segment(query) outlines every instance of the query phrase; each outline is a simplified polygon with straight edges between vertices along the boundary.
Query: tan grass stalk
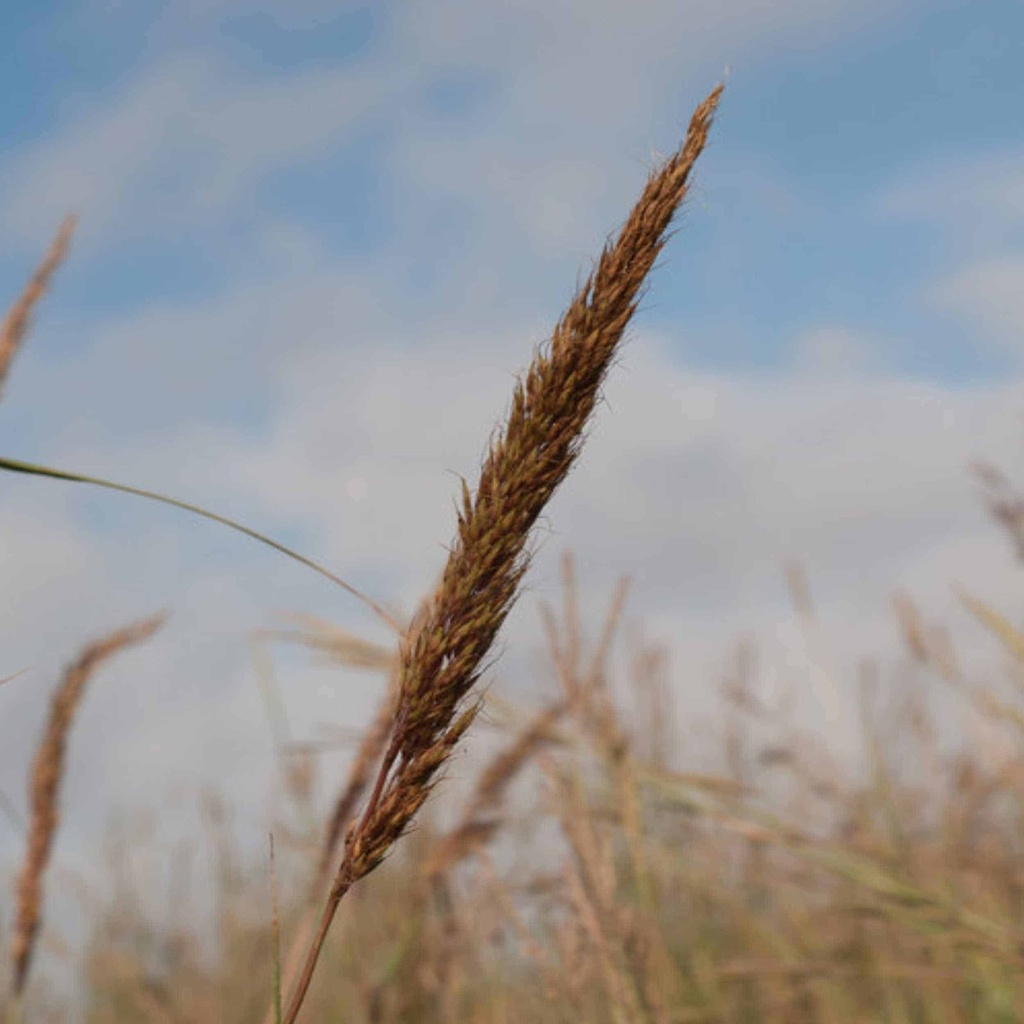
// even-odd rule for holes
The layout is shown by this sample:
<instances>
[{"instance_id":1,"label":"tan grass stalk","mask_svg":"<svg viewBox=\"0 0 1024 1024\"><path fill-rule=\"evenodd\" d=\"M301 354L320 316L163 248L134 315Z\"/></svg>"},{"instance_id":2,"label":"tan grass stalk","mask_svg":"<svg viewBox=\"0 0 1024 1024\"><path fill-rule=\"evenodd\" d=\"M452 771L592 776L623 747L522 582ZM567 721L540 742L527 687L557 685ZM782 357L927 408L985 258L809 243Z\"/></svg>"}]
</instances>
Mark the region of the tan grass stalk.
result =
<instances>
[{"instance_id":1,"label":"tan grass stalk","mask_svg":"<svg viewBox=\"0 0 1024 1024\"><path fill-rule=\"evenodd\" d=\"M897 591L892 598L892 602L897 615L907 649L916 662L923 665L927 665L931 659L924 628L918 608L909 595L901 591Z\"/></svg>"},{"instance_id":2,"label":"tan grass stalk","mask_svg":"<svg viewBox=\"0 0 1024 1024\"><path fill-rule=\"evenodd\" d=\"M26 853L19 880L17 916L10 951L13 973L13 995L18 1000L24 989L40 924L42 900L42 880L50 855L59 818L58 797L64 769L67 737L89 678L100 665L120 650L150 638L164 622L166 616L161 614L124 628L88 646L68 669L52 699L50 712L41 741L36 751L30 783L30 819Z\"/></svg>"},{"instance_id":3,"label":"tan grass stalk","mask_svg":"<svg viewBox=\"0 0 1024 1024\"><path fill-rule=\"evenodd\" d=\"M518 381L504 431L489 447L474 499L463 480L463 508L458 517L458 532L439 585L400 642L400 696L390 741L364 814L346 838L345 853L284 1020L292 1024L299 1013L331 922L346 891L380 864L425 801L454 748L476 716L480 704L469 699L490 648L511 607L530 559L526 547L536 520L575 462L609 366L639 301L642 285L663 247L671 220L686 194L691 170L706 142L722 90L720 84L694 112L683 147L652 175L616 242L605 249L596 267L554 330L549 354L537 353L524 381Z\"/></svg>"},{"instance_id":4,"label":"tan grass stalk","mask_svg":"<svg viewBox=\"0 0 1024 1024\"><path fill-rule=\"evenodd\" d=\"M618 797L617 810L634 870L634 878L644 906L650 910L653 898L642 840L642 811L636 761L632 752L633 740L623 727L607 684L605 668L615 628L622 614L629 583L628 577L622 577L618 582L597 649L588 674L581 677L579 666L582 652L578 610L577 586L571 558L566 555L561 562L565 595L564 612L566 632L564 644L560 642L554 616L548 607L542 608L546 630L564 691L580 722L611 774Z\"/></svg>"},{"instance_id":5,"label":"tan grass stalk","mask_svg":"<svg viewBox=\"0 0 1024 1024\"><path fill-rule=\"evenodd\" d=\"M286 791L294 802L303 819L304 828L308 832L313 826L313 815L311 801L316 775L313 751L292 744L287 716L274 670L273 662L265 645L257 635L250 639L250 648L257 682L263 698Z\"/></svg>"},{"instance_id":6,"label":"tan grass stalk","mask_svg":"<svg viewBox=\"0 0 1024 1024\"><path fill-rule=\"evenodd\" d=\"M634 633L631 672L638 719L636 742L642 744L642 759L656 769L668 770L675 751L673 739L674 703L668 674L669 652L664 644L646 641Z\"/></svg>"},{"instance_id":7,"label":"tan grass stalk","mask_svg":"<svg viewBox=\"0 0 1024 1024\"><path fill-rule=\"evenodd\" d=\"M65 258L76 223L75 216L68 216L62 223L43 260L19 297L9 311L0 326L0 389L1 393L13 359L27 330L32 311L44 293L55 271Z\"/></svg>"},{"instance_id":8,"label":"tan grass stalk","mask_svg":"<svg viewBox=\"0 0 1024 1024\"><path fill-rule=\"evenodd\" d=\"M473 853L486 858L485 845L504 822L499 811L507 789L522 769L546 744L564 742L555 727L569 708L564 701L556 701L536 713L516 734L512 741L495 755L481 773L457 823L434 845L423 866L421 877L429 888L441 917L441 948L436 951L440 1003L445 1008L444 1019L454 1019L459 984L452 966L458 959L454 954L460 929L455 901L451 890L451 876L456 866Z\"/></svg>"},{"instance_id":9,"label":"tan grass stalk","mask_svg":"<svg viewBox=\"0 0 1024 1024\"><path fill-rule=\"evenodd\" d=\"M336 803L324 837L317 874L318 885L325 883L330 876L344 830L351 822L361 800L372 781L374 768L378 765L385 749L396 712L399 692L397 675L393 674L386 694L369 729L365 732L349 772L349 778Z\"/></svg>"},{"instance_id":10,"label":"tan grass stalk","mask_svg":"<svg viewBox=\"0 0 1024 1024\"><path fill-rule=\"evenodd\" d=\"M287 991L302 966L302 956L313 935L318 902L325 897L337 859L340 841L346 827L351 823L359 804L373 778L373 772L383 756L395 715L398 692L398 675L392 671L387 692L369 729L365 731L349 771L348 778L336 801L321 844L320 857L308 899L288 949L284 965L283 991ZM344 663L366 667L384 667L394 661L393 655L362 640L351 647L348 641L355 639L343 634L341 644L308 643L309 637L303 633L300 642L327 650ZM275 1009L271 1005L264 1016L264 1024L275 1024Z\"/></svg>"},{"instance_id":11,"label":"tan grass stalk","mask_svg":"<svg viewBox=\"0 0 1024 1024\"><path fill-rule=\"evenodd\" d=\"M514 739L491 760L480 776L458 822L437 844L424 866L424 875L430 882L437 882L471 853L489 840L500 823L496 813L510 784L539 748L552 740L554 727L565 712L567 706L562 702L556 702L544 708L518 733Z\"/></svg>"},{"instance_id":12,"label":"tan grass stalk","mask_svg":"<svg viewBox=\"0 0 1024 1024\"><path fill-rule=\"evenodd\" d=\"M564 643L560 638L558 626L553 610L547 602L542 602L540 607L541 617L559 682L569 706L589 724L598 723L608 712L608 698L604 670L614 636L623 612L630 582L628 575L617 581L611 604L603 625L599 640L586 675L581 672L582 638L578 608L578 589L571 554L567 551L560 560L564 595L563 601Z\"/></svg>"},{"instance_id":13,"label":"tan grass stalk","mask_svg":"<svg viewBox=\"0 0 1024 1024\"><path fill-rule=\"evenodd\" d=\"M567 831L577 859L568 861L563 865L568 897L582 930L590 940L610 1002L610 1008L615 1024L638 1024L647 1017L643 1014L638 994L622 962L621 950L616 949L609 932L609 903L614 894L605 886L597 886L595 877L587 878L588 859L596 860L600 855L593 851L586 857L576 844L577 836ZM608 866L610 859L605 854L601 868ZM599 877L607 872L594 872Z\"/></svg>"},{"instance_id":14,"label":"tan grass stalk","mask_svg":"<svg viewBox=\"0 0 1024 1024\"><path fill-rule=\"evenodd\" d=\"M273 992L274 1014L276 1024L280 1024L282 1013L281 967L280 950L279 907L277 886L274 865L274 850L273 833L270 833L269 840L270 862L270 873L272 904L272 937L273 959Z\"/></svg>"},{"instance_id":15,"label":"tan grass stalk","mask_svg":"<svg viewBox=\"0 0 1024 1024\"><path fill-rule=\"evenodd\" d=\"M325 662L329 664L340 664L350 668L378 670L390 669L396 658L394 648L371 641L309 614L286 613L283 617L305 625L306 628L292 629L261 629L254 632L257 637L270 639L280 642L293 642L310 649L320 651L325 655Z\"/></svg>"}]
</instances>

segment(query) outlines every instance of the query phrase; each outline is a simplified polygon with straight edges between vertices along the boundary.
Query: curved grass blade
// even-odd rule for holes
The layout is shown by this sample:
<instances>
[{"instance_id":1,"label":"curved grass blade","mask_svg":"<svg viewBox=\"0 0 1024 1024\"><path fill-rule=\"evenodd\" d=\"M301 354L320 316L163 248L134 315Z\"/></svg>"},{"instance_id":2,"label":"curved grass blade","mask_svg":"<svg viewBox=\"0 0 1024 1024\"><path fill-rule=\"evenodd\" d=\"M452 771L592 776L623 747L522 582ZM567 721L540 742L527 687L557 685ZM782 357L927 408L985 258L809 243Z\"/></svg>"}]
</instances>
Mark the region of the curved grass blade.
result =
<instances>
[{"instance_id":1,"label":"curved grass blade","mask_svg":"<svg viewBox=\"0 0 1024 1024\"><path fill-rule=\"evenodd\" d=\"M387 612L375 602L325 568L284 545L237 522L189 503L150 491L89 476L4 457L0 457L0 468L15 472L56 479L90 484L153 500L188 511L227 526L252 538L274 549L322 575L361 601L377 614L399 637L402 633L401 628Z\"/></svg>"}]
</instances>

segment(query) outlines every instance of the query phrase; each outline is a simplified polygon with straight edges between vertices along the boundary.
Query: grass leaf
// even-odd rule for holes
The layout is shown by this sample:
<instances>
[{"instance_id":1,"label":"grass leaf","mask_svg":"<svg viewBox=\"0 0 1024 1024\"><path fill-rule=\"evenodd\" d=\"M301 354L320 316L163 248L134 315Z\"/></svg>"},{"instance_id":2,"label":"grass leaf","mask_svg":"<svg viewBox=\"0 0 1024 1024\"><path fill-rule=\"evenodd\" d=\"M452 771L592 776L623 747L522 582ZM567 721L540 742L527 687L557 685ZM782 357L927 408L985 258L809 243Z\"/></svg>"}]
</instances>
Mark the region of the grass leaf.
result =
<instances>
[{"instance_id":1,"label":"grass leaf","mask_svg":"<svg viewBox=\"0 0 1024 1024\"><path fill-rule=\"evenodd\" d=\"M278 542L233 520L189 503L158 493L98 478L4 457L0 457L0 469L31 475L94 485L153 500L182 509L232 528L274 549L325 577L364 603L382 619L397 635L401 635L401 628L381 606L319 564Z\"/></svg>"}]
</instances>

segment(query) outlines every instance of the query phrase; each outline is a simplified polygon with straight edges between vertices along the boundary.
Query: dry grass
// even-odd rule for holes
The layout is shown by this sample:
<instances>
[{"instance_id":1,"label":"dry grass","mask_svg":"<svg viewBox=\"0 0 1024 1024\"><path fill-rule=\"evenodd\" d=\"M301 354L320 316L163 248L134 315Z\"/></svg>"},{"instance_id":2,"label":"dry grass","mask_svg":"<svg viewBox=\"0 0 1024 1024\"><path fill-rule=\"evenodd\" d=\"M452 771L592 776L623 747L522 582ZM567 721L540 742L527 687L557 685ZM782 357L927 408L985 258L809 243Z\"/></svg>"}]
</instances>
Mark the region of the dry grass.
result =
<instances>
[{"instance_id":1,"label":"dry grass","mask_svg":"<svg viewBox=\"0 0 1024 1024\"><path fill-rule=\"evenodd\" d=\"M69 667L53 696L43 735L37 748L29 781L29 815L26 850L17 886L16 914L10 943L11 991L15 1012L19 1012L40 929L44 879L59 821L59 794L64 770L68 735L88 681L99 666L121 650L149 639L161 626L166 616L158 615L122 629L89 645ZM63 221L45 257L0 325L0 392L4 384L14 358L28 329L31 315L67 253L77 220L71 215ZM14 679L20 672L2 681Z\"/></svg>"},{"instance_id":2,"label":"dry grass","mask_svg":"<svg viewBox=\"0 0 1024 1024\"><path fill-rule=\"evenodd\" d=\"M15 1000L20 999L24 989L40 924L43 878L50 856L59 818L58 798L64 769L68 734L90 678L99 666L118 652L151 637L163 623L165 616L159 615L118 631L88 646L68 669L54 695L42 738L37 749L30 778L29 795L30 817L26 852L18 884L17 912L10 952L12 967L12 992Z\"/></svg>"},{"instance_id":3,"label":"dry grass","mask_svg":"<svg viewBox=\"0 0 1024 1024\"><path fill-rule=\"evenodd\" d=\"M862 729L871 767L865 778L832 779L808 743L782 719L766 738L749 648L722 690L723 708L736 711L720 733L727 770L719 775L681 770L678 734L667 757L644 751L649 711L643 700L632 718L623 709L629 689L608 676L608 659L621 618L623 587L610 597L611 613L591 648L578 617L575 578L567 561L562 615L546 614L552 687L563 694L602 695L599 708L563 698L522 718L480 770L450 830L423 824L372 877L353 889L323 951L323 968L308 994L303 1019L385 1024L525 1021L672 1024L677 1021L783 1022L909 1021L994 1022L1020 1019L1024 1004L1018 809L1024 785L1024 756L989 765L982 749L939 756L928 714L911 699L920 646L909 635L901 678L907 695L885 739L871 672L864 673ZM210 804L211 828L224 872L218 968L198 954L195 938L147 915L128 893L97 924L88 954L89 1023L257 1021L272 1003L275 948L265 855L249 863L231 844L223 811ZM293 934L309 902L302 872L287 885L287 863L317 866L322 850L281 844L281 934ZM634 645L632 689L638 697L652 690L664 659L640 639ZM498 765L547 780L539 802L509 804ZM990 721L1018 728L980 686L963 694ZM932 786L923 796L910 775L924 765ZM40 1001L33 1005L33 1021L62 1020ZM528 838L548 829L546 854L532 849ZM527 735L547 737L522 760Z\"/></svg>"},{"instance_id":4,"label":"dry grass","mask_svg":"<svg viewBox=\"0 0 1024 1024\"><path fill-rule=\"evenodd\" d=\"M595 644L587 644L573 563L564 558L562 612L542 606L554 695L535 710L514 708L447 830L435 826L423 805L481 707L479 678L528 566L531 528L579 453L599 392L705 141L721 89L699 106L682 149L653 174L617 240L608 247L515 392L507 422L489 447L474 496L465 484L456 540L439 584L408 625L367 601L401 635L397 650L381 648L314 620L261 638L299 643L339 664L381 674L382 701L326 814L313 816L317 767L312 748L295 749L283 731L276 735L290 804L275 811L269 879L265 852L250 862L233 838L227 809L210 793L203 808L216 870L215 959L201 952L198 899L179 877L169 900L177 916L154 920L127 867L138 836L110 846L116 901L96 900L85 962L87 1024L209 1024L345 1020L354 1024L570 1024L847 1024L1004 1024L1024 1018L1024 758L1018 745L1002 759L974 735L953 754L941 749L923 680L943 686L986 728L1018 738L1024 727L1018 694L970 684L948 635L904 593L892 602L907 654L886 684L901 700L881 709L882 668L872 661L859 668L860 725L868 771L854 778L757 694L755 644L744 643L722 683L721 770L684 770L684 743L673 725L666 651L634 637L629 680L613 679L608 665L623 619L627 581L616 587ZM47 867L55 834L67 735L89 676L102 661L160 627L154 617L87 647L58 687L31 773L27 846L9 945L15 1010L39 1024L68 1020L69 1010L38 979L26 985L37 946L60 956L60 936L40 923L43 879L63 892L68 880ZM3 326L0 385L33 308L68 246L70 220ZM1007 616L966 592L963 603L1005 649L1023 679L1024 637ZM1024 504L995 469L982 467L994 516L1020 545ZM806 574L796 562L786 571L796 613L807 624L816 618Z\"/></svg>"},{"instance_id":5,"label":"dry grass","mask_svg":"<svg viewBox=\"0 0 1024 1024\"><path fill-rule=\"evenodd\" d=\"M66 256L76 224L75 217L69 217L64 220L42 262L20 296L10 309L0 326L0 397L14 357L27 331L32 311L46 290L55 272Z\"/></svg>"}]
</instances>

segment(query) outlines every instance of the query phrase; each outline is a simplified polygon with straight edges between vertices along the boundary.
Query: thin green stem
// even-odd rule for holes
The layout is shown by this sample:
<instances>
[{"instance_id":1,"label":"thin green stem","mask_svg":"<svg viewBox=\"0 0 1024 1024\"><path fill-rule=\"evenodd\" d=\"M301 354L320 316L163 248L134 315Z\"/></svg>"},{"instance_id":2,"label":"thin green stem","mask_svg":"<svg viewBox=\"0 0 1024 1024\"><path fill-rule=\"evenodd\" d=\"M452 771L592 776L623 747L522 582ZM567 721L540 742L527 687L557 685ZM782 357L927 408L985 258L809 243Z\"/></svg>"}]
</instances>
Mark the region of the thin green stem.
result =
<instances>
[{"instance_id":1,"label":"thin green stem","mask_svg":"<svg viewBox=\"0 0 1024 1024\"><path fill-rule=\"evenodd\" d=\"M378 604L325 568L286 546L237 522L194 505L154 492L89 476L4 457L0 457L0 469L32 475L90 484L153 500L183 509L214 521L247 535L287 556L322 575L367 605L398 636L402 635L402 629L389 614Z\"/></svg>"}]
</instances>

